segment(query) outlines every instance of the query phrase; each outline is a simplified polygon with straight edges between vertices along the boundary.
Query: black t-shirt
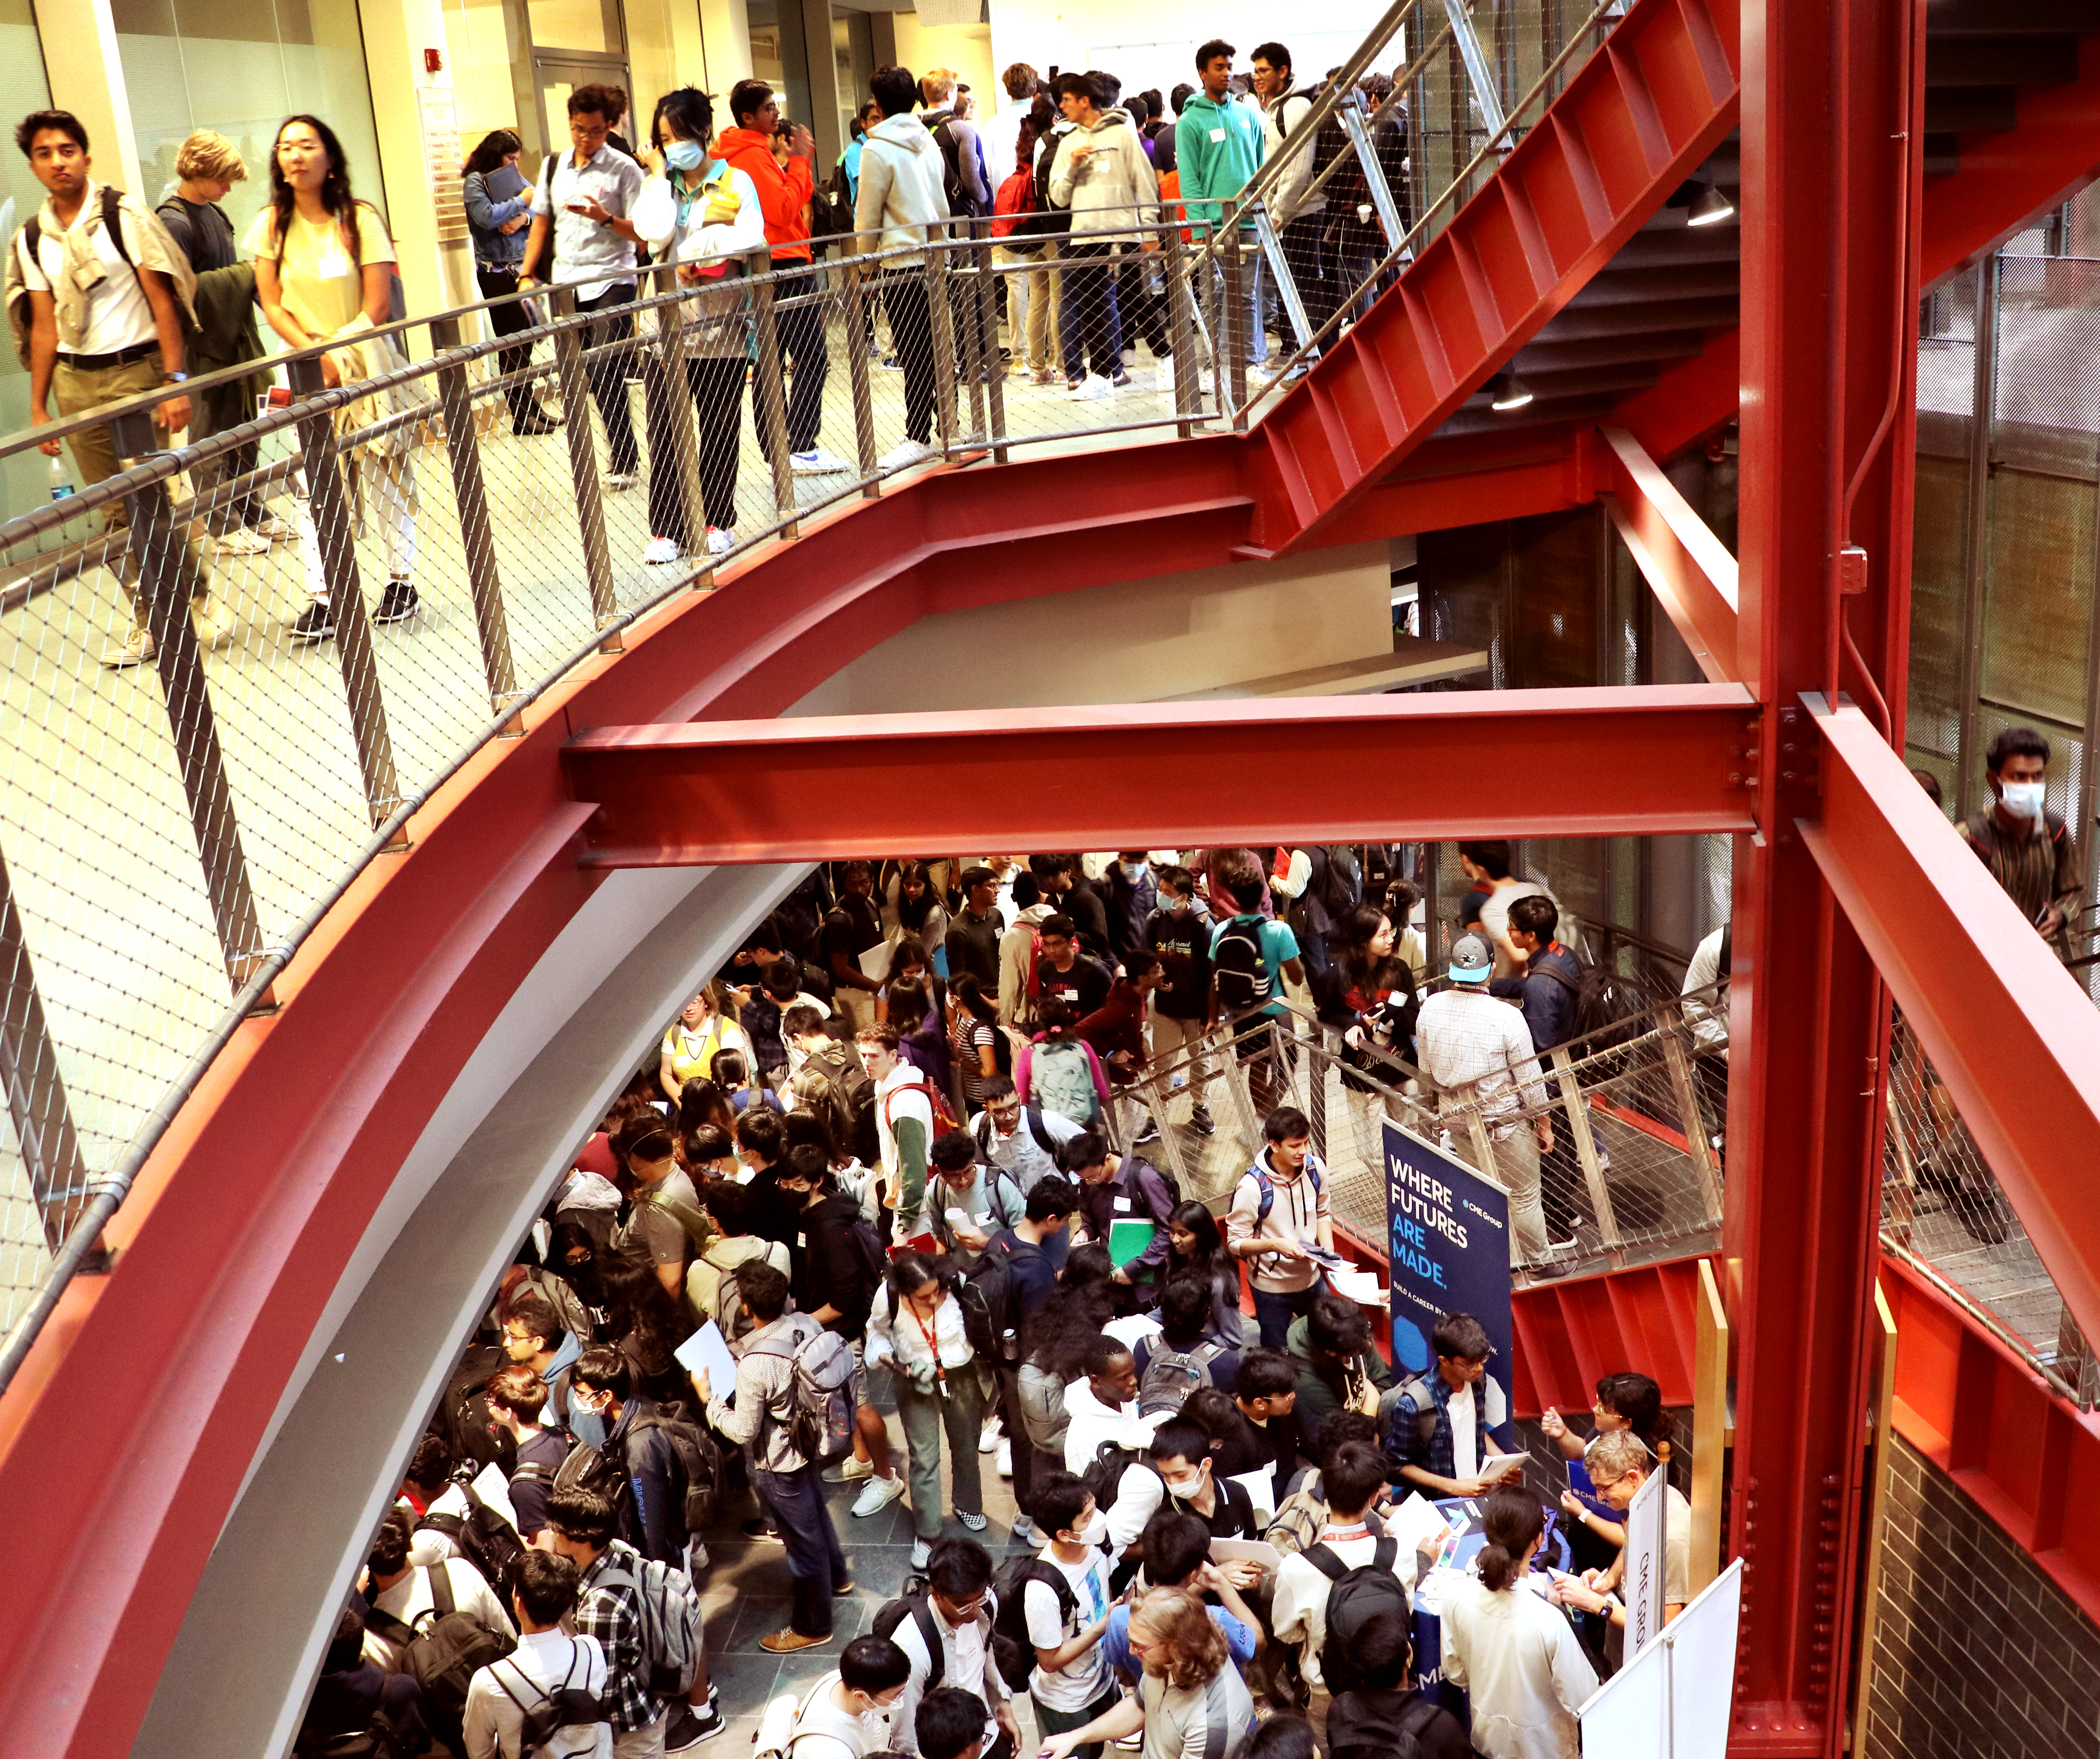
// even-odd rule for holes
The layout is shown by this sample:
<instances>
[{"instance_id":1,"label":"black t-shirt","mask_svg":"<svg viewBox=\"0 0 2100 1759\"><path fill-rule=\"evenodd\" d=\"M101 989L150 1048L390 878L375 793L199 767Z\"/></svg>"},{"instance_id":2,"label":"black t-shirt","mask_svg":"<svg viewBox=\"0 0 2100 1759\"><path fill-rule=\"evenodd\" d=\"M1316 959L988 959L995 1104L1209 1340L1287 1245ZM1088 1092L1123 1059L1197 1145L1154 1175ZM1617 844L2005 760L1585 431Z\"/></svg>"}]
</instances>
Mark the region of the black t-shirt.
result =
<instances>
[{"instance_id":1,"label":"black t-shirt","mask_svg":"<svg viewBox=\"0 0 2100 1759\"><path fill-rule=\"evenodd\" d=\"M237 257L233 227L223 210L215 205L194 203L176 194L164 202L156 212L196 274L234 266Z\"/></svg>"},{"instance_id":2,"label":"black t-shirt","mask_svg":"<svg viewBox=\"0 0 2100 1759\"><path fill-rule=\"evenodd\" d=\"M1143 936L1144 948L1160 955L1164 967L1164 980L1151 997L1153 1009L1176 1019L1194 1021L1206 1018L1211 975L1209 946L1214 924L1192 908L1178 913L1155 909L1145 924Z\"/></svg>"},{"instance_id":3,"label":"black t-shirt","mask_svg":"<svg viewBox=\"0 0 2100 1759\"><path fill-rule=\"evenodd\" d=\"M1038 960L1038 990L1039 1001L1057 997L1070 1004L1081 1019L1099 1009L1107 999L1113 981L1106 968L1083 954L1076 954L1071 971L1060 972L1045 956Z\"/></svg>"},{"instance_id":4,"label":"black t-shirt","mask_svg":"<svg viewBox=\"0 0 2100 1759\"><path fill-rule=\"evenodd\" d=\"M1214 1458L1213 1474L1221 1480L1271 1466L1274 1469L1273 1488L1279 1503L1285 1493L1285 1485L1297 1468L1299 1453L1297 1426L1294 1415L1272 1416L1264 1425L1257 1425L1235 1408L1236 1431L1224 1438Z\"/></svg>"},{"instance_id":5,"label":"black t-shirt","mask_svg":"<svg viewBox=\"0 0 2100 1759\"><path fill-rule=\"evenodd\" d=\"M857 971L859 954L880 944L884 938L879 919L871 899L849 893L825 916L818 938L818 962L827 975L833 975L833 955L843 954L850 968Z\"/></svg>"},{"instance_id":6,"label":"black t-shirt","mask_svg":"<svg viewBox=\"0 0 2100 1759\"><path fill-rule=\"evenodd\" d=\"M1078 875L1069 891L1052 900L1059 910L1072 918L1085 940L1088 950L1097 955L1106 955L1110 950L1106 904L1095 883L1083 875Z\"/></svg>"}]
</instances>

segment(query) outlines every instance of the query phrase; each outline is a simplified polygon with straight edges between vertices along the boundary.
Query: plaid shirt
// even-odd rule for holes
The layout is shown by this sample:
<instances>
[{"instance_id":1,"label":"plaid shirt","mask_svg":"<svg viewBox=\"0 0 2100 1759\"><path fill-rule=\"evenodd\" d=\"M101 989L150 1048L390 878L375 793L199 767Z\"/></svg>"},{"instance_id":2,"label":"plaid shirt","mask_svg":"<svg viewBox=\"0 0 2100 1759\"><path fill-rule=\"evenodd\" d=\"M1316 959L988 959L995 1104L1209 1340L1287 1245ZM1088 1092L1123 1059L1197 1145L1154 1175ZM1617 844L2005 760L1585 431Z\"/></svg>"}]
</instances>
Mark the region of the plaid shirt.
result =
<instances>
[{"instance_id":1,"label":"plaid shirt","mask_svg":"<svg viewBox=\"0 0 2100 1759\"><path fill-rule=\"evenodd\" d=\"M664 1706L648 1689L649 1665L643 1646L641 1618L634 1590L618 1585L601 1585L601 1577L616 1569L638 1578L642 1563L638 1553L624 1541L615 1539L582 1575L575 1621L576 1633L596 1638L607 1660L607 1674L602 1697L611 1726L618 1734L649 1727L664 1714Z\"/></svg>"},{"instance_id":2,"label":"plaid shirt","mask_svg":"<svg viewBox=\"0 0 2100 1759\"><path fill-rule=\"evenodd\" d=\"M1440 1111L1476 1100L1482 1121L1498 1135L1507 1135L1515 1126L1520 1107L1542 1109L1548 1099L1529 1029L1520 1011L1480 990L1455 988L1432 995L1423 1004L1415 1031L1419 1067L1440 1091Z\"/></svg>"},{"instance_id":3,"label":"plaid shirt","mask_svg":"<svg viewBox=\"0 0 2100 1759\"><path fill-rule=\"evenodd\" d=\"M1389 1469L1395 1471L1401 1466L1412 1465L1446 1479L1456 1477L1455 1446L1448 1406L1452 1391L1440 1373L1433 1371L1404 1383L1388 1413L1383 1443ZM1423 1418L1433 1409L1433 1426L1424 1439ZM1423 1404L1426 1391L1428 1405Z\"/></svg>"}]
</instances>

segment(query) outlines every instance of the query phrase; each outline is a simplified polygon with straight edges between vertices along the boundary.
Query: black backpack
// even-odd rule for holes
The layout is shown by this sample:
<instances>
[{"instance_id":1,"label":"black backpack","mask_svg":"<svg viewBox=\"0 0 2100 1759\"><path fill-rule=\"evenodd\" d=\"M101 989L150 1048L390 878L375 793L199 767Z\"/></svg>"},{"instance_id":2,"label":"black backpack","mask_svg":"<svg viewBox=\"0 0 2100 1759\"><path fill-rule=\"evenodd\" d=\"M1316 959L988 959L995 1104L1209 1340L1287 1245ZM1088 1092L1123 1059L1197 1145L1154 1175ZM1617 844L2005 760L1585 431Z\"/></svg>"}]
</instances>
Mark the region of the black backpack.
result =
<instances>
[{"instance_id":1,"label":"black backpack","mask_svg":"<svg viewBox=\"0 0 2100 1759\"><path fill-rule=\"evenodd\" d=\"M1336 1699L1330 1708L1328 1722L1329 1759L1418 1759L1421 1750L1419 1738L1442 1708L1435 1698L1418 1693L1393 1724L1386 1722L1352 1693Z\"/></svg>"},{"instance_id":2,"label":"black backpack","mask_svg":"<svg viewBox=\"0 0 2100 1759\"><path fill-rule=\"evenodd\" d=\"M313 1734L302 1728L291 1749L294 1759L408 1759L408 1741L382 1711L375 1713L364 1730L326 1736Z\"/></svg>"},{"instance_id":3,"label":"black backpack","mask_svg":"<svg viewBox=\"0 0 2100 1759\"><path fill-rule=\"evenodd\" d=\"M991 1589L997 1605L993 1630L993 1659L999 1673L1012 1692L1025 1691L1036 1663L1035 1650L1028 1635L1025 1604L1026 1585L1039 1580L1050 1585L1057 1598L1061 1629L1071 1623L1077 1611L1077 1598L1061 1572L1038 1555L1025 1552L1001 1563L995 1575Z\"/></svg>"},{"instance_id":4,"label":"black backpack","mask_svg":"<svg viewBox=\"0 0 2100 1759\"><path fill-rule=\"evenodd\" d=\"M723 1458L718 1444L684 1404L674 1403L660 1406L655 1413L638 1417L632 1432L655 1429L671 1443L680 1467L683 1483L682 1519L688 1536L701 1533L716 1518Z\"/></svg>"},{"instance_id":5,"label":"black backpack","mask_svg":"<svg viewBox=\"0 0 2100 1759\"><path fill-rule=\"evenodd\" d=\"M1190 1351L1179 1351L1164 1347L1163 1339L1155 1339L1140 1385L1139 1401L1141 1416L1170 1416L1180 1412L1190 1394L1213 1385L1211 1366L1225 1349L1224 1343L1206 1339Z\"/></svg>"},{"instance_id":6,"label":"black backpack","mask_svg":"<svg viewBox=\"0 0 2100 1759\"><path fill-rule=\"evenodd\" d=\"M427 1512L417 1523L417 1529L438 1531L453 1543L463 1558L474 1567L501 1600L507 1602L515 1583L515 1570L524 1548L516 1528L496 1510L483 1502L471 1485L473 1473L463 1470L454 1475L469 1506L466 1515Z\"/></svg>"},{"instance_id":7,"label":"black backpack","mask_svg":"<svg viewBox=\"0 0 2100 1759\"><path fill-rule=\"evenodd\" d=\"M823 186L815 192L810 206L810 232L816 252L820 254L827 248L825 240L852 233L855 228L856 208L854 194L842 157Z\"/></svg>"},{"instance_id":8,"label":"black backpack","mask_svg":"<svg viewBox=\"0 0 2100 1759\"><path fill-rule=\"evenodd\" d=\"M943 160L942 190L951 216L957 218L975 218L984 211L970 196L960 174L961 143L951 127L954 118L952 109L923 114L920 119L928 126Z\"/></svg>"},{"instance_id":9,"label":"black backpack","mask_svg":"<svg viewBox=\"0 0 2100 1759\"><path fill-rule=\"evenodd\" d=\"M923 1576L912 1575L907 1576L898 1595L880 1607L870 1629L872 1635L890 1639L907 1618L915 1624L929 1658L929 1671L921 1692L931 1692L944 1685L945 1661L938 1632L929 1601L929 1585Z\"/></svg>"},{"instance_id":10,"label":"black backpack","mask_svg":"<svg viewBox=\"0 0 2100 1759\"><path fill-rule=\"evenodd\" d=\"M1229 1012L1239 1016L1265 1006L1274 999L1273 985L1262 947L1260 919L1238 916L1229 919L1211 950L1211 959L1219 999Z\"/></svg>"},{"instance_id":11,"label":"black backpack","mask_svg":"<svg viewBox=\"0 0 2100 1759\"><path fill-rule=\"evenodd\" d=\"M497 1666L489 1669L492 1681L522 1713L518 1745L521 1759L537 1759L558 1734L565 1729L608 1721L608 1712L597 1695L575 1683L578 1662L585 1662L584 1677L588 1678L588 1661L580 1645L572 1642L572 1656L562 1685L550 1691L540 1691L512 1660L520 1683L538 1695L529 1704L510 1689Z\"/></svg>"},{"instance_id":12,"label":"black backpack","mask_svg":"<svg viewBox=\"0 0 2100 1759\"><path fill-rule=\"evenodd\" d=\"M1392 1571L1399 1553L1397 1540L1380 1533L1370 1562L1352 1568L1346 1566L1324 1541L1307 1549L1303 1554L1330 1582L1325 1613L1326 1635L1319 1655L1324 1685L1331 1695L1356 1689L1364 1685L1352 1652L1365 1627L1374 1616L1396 1611L1405 1625L1411 1616L1407 1590Z\"/></svg>"},{"instance_id":13,"label":"black backpack","mask_svg":"<svg viewBox=\"0 0 2100 1759\"><path fill-rule=\"evenodd\" d=\"M515 1466L515 1439L507 1430L492 1432L492 1415L484 1391L489 1377L509 1364L499 1345L470 1345L448 1384L430 1428L443 1439L454 1461L497 1465L507 1476Z\"/></svg>"},{"instance_id":14,"label":"black backpack","mask_svg":"<svg viewBox=\"0 0 2100 1759\"><path fill-rule=\"evenodd\" d=\"M415 1679L421 1691L426 1716L437 1731L456 1735L461 1730L468 1689L474 1673L513 1653L514 1640L457 1607L447 1567L440 1564L425 1567L434 1603L417 1629L374 1607L367 1621L401 1648L399 1670Z\"/></svg>"},{"instance_id":15,"label":"black backpack","mask_svg":"<svg viewBox=\"0 0 2100 1759\"><path fill-rule=\"evenodd\" d=\"M1649 1002L1630 981L1608 967L1577 961L1582 971L1579 981L1571 982L1565 972L1550 963L1537 966L1538 972L1575 993L1575 1007L1570 1039L1584 1038L1583 1054L1628 1043L1640 1034L1635 1020L1648 1010Z\"/></svg>"},{"instance_id":16,"label":"black backpack","mask_svg":"<svg viewBox=\"0 0 2100 1759\"><path fill-rule=\"evenodd\" d=\"M1422 1464L1433 1440L1439 1416L1427 1373L1412 1377L1401 1386L1398 1395L1388 1409L1381 1445L1390 1465Z\"/></svg>"},{"instance_id":17,"label":"black backpack","mask_svg":"<svg viewBox=\"0 0 2100 1759\"><path fill-rule=\"evenodd\" d=\"M1021 1320L1009 1259L989 1247L975 1259L975 1267L966 1272L958 1294L964 1310L966 1332L973 1347L988 1364L1015 1365L1020 1360L1019 1332ZM982 1322L982 1338L971 1329L973 1322Z\"/></svg>"},{"instance_id":18,"label":"black backpack","mask_svg":"<svg viewBox=\"0 0 2100 1759\"><path fill-rule=\"evenodd\" d=\"M1038 143L1034 170L1035 208L1016 223L1010 236L1044 237L1064 235L1071 231L1070 209L1052 207L1048 194L1052 169L1062 135L1053 130L1043 133Z\"/></svg>"},{"instance_id":19,"label":"black backpack","mask_svg":"<svg viewBox=\"0 0 2100 1759\"><path fill-rule=\"evenodd\" d=\"M1113 1441L1105 1441L1098 1445L1094 1459L1088 1464L1082 1479L1093 1495L1098 1508L1105 1512L1115 1501L1124 1470L1135 1465L1158 1473L1148 1453L1138 1449L1127 1448Z\"/></svg>"}]
</instances>

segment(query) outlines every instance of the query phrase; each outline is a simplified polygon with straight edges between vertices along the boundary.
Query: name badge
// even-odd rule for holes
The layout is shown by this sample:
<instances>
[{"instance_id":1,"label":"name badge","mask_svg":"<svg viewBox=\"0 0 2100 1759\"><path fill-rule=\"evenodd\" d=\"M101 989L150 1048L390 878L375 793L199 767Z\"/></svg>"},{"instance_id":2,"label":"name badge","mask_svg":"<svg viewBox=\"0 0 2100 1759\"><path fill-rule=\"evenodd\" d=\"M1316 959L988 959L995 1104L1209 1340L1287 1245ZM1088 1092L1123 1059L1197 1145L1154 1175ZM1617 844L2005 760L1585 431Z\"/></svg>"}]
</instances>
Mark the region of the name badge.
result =
<instances>
[{"instance_id":1,"label":"name badge","mask_svg":"<svg viewBox=\"0 0 2100 1759\"><path fill-rule=\"evenodd\" d=\"M1226 130L1222 127L1215 127L1209 131L1209 139L1213 143L1223 143L1226 138Z\"/></svg>"},{"instance_id":2,"label":"name badge","mask_svg":"<svg viewBox=\"0 0 2100 1759\"><path fill-rule=\"evenodd\" d=\"M316 271L321 277L330 279L345 277L351 274L351 268L346 253L338 248L322 256L317 262Z\"/></svg>"},{"instance_id":3,"label":"name badge","mask_svg":"<svg viewBox=\"0 0 2100 1759\"><path fill-rule=\"evenodd\" d=\"M1115 1197L1113 1206L1115 1212L1124 1213L1130 1211L1132 1206L1132 1199L1126 1196Z\"/></svg>"},{"instance_id":4,"label":"name badge","mask_svg":"<svg viewBox=\"0 0 2100 1759\"><path fill-rule=\"evenodd\" d=\"M797 1250L807 1250L807 1237L806 1232L798 1232L796 1238L796 1243Z\"/></svg>"}]
</instances>

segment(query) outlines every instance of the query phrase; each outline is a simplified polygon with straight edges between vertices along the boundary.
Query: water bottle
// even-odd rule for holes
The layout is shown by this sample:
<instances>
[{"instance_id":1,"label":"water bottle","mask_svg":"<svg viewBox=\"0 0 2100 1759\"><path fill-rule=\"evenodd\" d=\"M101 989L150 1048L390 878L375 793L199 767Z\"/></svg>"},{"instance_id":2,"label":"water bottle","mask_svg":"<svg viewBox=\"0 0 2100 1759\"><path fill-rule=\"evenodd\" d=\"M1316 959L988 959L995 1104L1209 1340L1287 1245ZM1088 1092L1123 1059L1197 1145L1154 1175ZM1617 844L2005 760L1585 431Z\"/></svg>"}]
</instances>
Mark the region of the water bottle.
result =
<instances>
[{"instance_id":1,"label":"water bottle","mask_svg":"<svg viewBox=\"0 0 2100 1759\"><path fill-rule=\"evenodd\" d=\"M68 475L62 455L51 456L48 463L47 477L50 498L55 502L75 494L75 489Z\"/></svg>"}]
</instances>

